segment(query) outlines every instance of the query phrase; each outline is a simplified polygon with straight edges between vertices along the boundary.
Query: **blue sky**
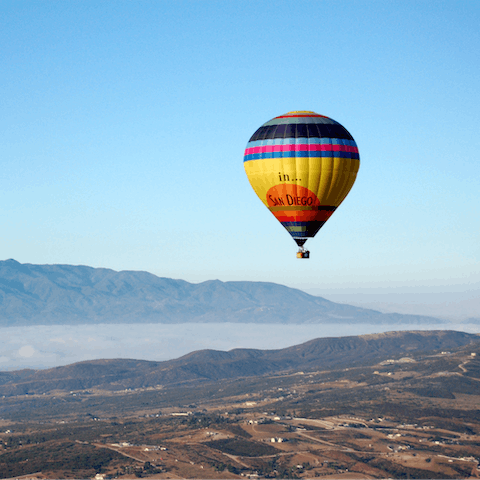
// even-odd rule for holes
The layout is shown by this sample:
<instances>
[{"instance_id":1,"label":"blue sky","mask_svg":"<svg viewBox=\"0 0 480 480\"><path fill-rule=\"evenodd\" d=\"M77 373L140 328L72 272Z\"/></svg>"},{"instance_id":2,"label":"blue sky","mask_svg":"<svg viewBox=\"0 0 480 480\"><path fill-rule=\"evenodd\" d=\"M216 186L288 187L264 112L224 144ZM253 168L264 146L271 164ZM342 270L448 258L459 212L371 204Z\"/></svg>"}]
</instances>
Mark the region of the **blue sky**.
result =
<instances>
[{"instance_id":1,"label":"blue sky","mask_svg":"<svg viewBox=\"0 0 480 480\"><path fill-rule=\"evenodd\" d=\"M480 5L478 1L219 1L68 1L5 1L0 2L0 135L2 228L0 258L40 264L61 263L143 271L197 283L209 279L270 281L294 287L321 291L349 289L480 289L479 141ZM307 242L311 260L296 260L296 243L254 195L243 170L243 151L250 137L261 124L278 115L305 108L338 120L350 131L359 146L361 165L357 181L347 199L315 238Z\"/></svg>"}]
</instances>

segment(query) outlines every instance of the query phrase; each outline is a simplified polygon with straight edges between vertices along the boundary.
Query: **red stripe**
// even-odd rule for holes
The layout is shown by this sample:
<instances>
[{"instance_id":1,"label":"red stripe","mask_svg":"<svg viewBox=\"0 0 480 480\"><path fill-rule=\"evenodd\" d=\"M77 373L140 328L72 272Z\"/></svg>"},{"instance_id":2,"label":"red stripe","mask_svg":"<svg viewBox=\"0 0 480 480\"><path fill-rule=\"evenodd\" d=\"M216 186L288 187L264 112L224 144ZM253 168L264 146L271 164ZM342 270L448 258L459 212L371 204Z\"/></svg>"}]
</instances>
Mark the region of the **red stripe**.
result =
<instances>
[{"instance_id":1,"label":"red stripe","mask_svg":"<svg viewBox=\"0 0 480 480\"><path fill-rule=\"evenodd\" d=\"M353 146L347 145L316 144L289 144L287 145L271 145L251 147L245 150L245 155L263 153L293 151L307 151L311 152L320 151L337 151L358 153L358 148Z\"/></svg>"},{"instance_id":2,"label":"red stripe","mask_svg":"<svg viewBox=\"0 0 480 480\"><path fill-rule=\"evenodd\" d=\"M333 213L333 211L304 211L284 211L272 212L275 217L281 222L296 222L323 221L327 221Z\"/></svg>"},{"instance_id":3,"label":"red stripe","mask_svg":"<svg viewBox=\"0 0 480 480\"><path fill-rule=\"evenodd\" d=\"M313 117L330 118L325 116L317 114L299 114L295 115L284 115L276 117L275 118L275 119L280 118L298 118L309 117Z\"/></svg>"}]
</instances>

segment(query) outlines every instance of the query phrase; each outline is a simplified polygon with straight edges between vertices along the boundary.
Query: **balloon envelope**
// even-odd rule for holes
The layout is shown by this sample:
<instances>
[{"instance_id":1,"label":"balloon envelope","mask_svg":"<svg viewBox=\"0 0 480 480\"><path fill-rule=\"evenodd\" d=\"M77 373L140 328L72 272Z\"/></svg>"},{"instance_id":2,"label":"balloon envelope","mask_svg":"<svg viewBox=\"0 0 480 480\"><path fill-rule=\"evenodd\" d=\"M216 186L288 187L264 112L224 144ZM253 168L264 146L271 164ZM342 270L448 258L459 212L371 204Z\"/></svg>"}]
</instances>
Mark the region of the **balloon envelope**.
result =
<instances>
[{"instance_id":1,"label":"balloon envelope","mask_svg":"<svg viewBox=\"0 0 480 480\"><path fill-rule=\"evenodd\" d=\"M286 229L300 246L309 238L314 237L344 199L354 184L360 163L357 145L348 131L336 121L310 111L295 111L276 117L262 125L253 135L247 145L244 156L244 167L251 186L264 204Z\"/></svg>"}]
</instances>

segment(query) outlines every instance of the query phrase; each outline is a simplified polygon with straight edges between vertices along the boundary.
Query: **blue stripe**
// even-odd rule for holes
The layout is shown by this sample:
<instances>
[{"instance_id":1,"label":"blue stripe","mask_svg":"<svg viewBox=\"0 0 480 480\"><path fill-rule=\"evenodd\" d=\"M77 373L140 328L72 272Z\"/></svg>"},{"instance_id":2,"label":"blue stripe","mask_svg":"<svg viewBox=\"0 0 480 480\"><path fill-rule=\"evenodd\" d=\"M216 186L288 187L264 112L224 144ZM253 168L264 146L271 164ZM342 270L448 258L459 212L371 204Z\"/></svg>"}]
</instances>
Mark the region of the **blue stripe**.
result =
<instances>
[{"instance_id":1,"label":"blue stripe","mask_svg":"<svg viewBox=\"0 0 480 480\"><path fill-rule=\"evenodd\" d=\"M244 156L244 162L252 160L266 159L277 158L296 158L294 157L303 158L324 158L322 157L338 158L359 159L359 154L354 152L325 151L288 151L286 152L267 152L255 154L249 154Z\"/></svg>"}]
</instances>

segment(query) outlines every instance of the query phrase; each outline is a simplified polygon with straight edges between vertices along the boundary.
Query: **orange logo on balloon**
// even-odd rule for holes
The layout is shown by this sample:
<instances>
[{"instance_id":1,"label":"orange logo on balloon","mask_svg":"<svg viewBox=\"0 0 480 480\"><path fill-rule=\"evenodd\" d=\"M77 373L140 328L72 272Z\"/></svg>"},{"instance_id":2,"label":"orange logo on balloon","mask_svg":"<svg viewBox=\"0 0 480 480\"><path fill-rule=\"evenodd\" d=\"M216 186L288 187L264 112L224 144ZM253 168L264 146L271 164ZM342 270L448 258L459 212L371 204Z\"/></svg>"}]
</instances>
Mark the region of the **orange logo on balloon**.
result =
<instances>
[{"instance_id":1,"label":"orange logo on balloon","mask_svg":"<svg viewBox=\"0 0 480 480\"><path fill-rule=\"evenodd\" d=\"M281 206L288 207L298 207L299 210L305 210L311 207L319 206L320 202L316 195L308 189L302 186L295 184L279 184L269 189L266 195L266 199L269 207L278 207L274 210L281 210Z\"/></svg>"}]
</instances>

